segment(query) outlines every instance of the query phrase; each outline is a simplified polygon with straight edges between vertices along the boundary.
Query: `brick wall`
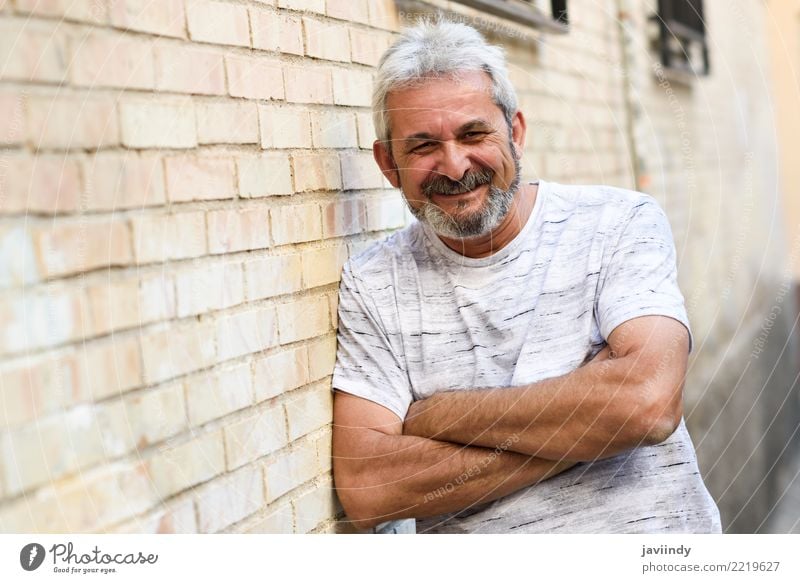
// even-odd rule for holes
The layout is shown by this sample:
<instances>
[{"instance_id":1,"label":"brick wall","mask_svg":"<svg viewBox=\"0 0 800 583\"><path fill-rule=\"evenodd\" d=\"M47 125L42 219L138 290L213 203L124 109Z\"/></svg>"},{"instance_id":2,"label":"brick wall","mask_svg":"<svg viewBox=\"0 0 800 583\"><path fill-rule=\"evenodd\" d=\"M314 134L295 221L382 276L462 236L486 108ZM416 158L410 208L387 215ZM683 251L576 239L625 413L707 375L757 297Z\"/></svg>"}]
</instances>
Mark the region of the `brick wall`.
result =
<instances>
[{"instance_id":1,"label":"brick wall","mask_svg":"<svg viewBox=\"0 0 800 583\"><path fill-rule=\"evenodd\" d=\"M787 403L797 365L780 350L789 337L788 308L775 320L764 320L787 298L781 294L783 252L770 220L778 212L770 165L770 121L759 107L766 90L756 81L764 57L761 7L738 0L728 12L709 11L713 75L687 84L658 85L647 17L654 4L620 0L570 0L570 34L549 35L442 0L0 0L0 405L0 531L341 532L330 476L330 381L335 355L336 293L340 267L348 256L406 222L405 208L372 163L369 100L372 68L400 25L440 9L479 28L508 49L511 75L530 129L522 166L525 177L572 183L602 183L646 190L658 198L672 222L679 253L679 271L697 341L686 389L686 414L710 488L733 530L756 531L787 479L774 472L797 414ZM733 31L750 34L746 47ZM691 156L681 153L688 134Z\"/></svg>"},{"instance_id":2,"label":"brick wall","mask_svg":"<svg viewBox=\"0 0 800 583\"><path fill-rule=\"evenodd\" d=\"M14 0L0 2L0 451L0 527L1 531L300 532L329 530L340 507L332 494L330 451L330 382L335 354L336 294L340 267L350 254L405 222L404 206L371 162L372 127L369 114L372 68L398 25L392 3L345 0Z\"/></svg>"}]
</instances>

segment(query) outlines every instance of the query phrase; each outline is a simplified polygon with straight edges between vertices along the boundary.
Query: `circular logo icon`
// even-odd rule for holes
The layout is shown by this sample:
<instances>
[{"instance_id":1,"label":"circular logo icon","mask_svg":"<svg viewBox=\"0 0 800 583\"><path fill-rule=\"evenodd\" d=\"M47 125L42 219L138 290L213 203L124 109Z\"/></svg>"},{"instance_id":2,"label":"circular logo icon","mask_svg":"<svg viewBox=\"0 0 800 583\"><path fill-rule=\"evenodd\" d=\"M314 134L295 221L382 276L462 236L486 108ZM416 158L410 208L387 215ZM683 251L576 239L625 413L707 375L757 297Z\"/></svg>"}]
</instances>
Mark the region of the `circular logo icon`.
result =
<instances>
[{"instance_id":1,"label":"circular logo icon","mask_svg":"<svg viewBox=\"0 0 800 583\"><path fill-rule=\"evenodd\" d=\"M37 543L29 543L23 547L20 553L20 563L23 569L27 571L33 571L41 565L45 558L45 550L43 546Z\"/></svg>"}]
</instances>

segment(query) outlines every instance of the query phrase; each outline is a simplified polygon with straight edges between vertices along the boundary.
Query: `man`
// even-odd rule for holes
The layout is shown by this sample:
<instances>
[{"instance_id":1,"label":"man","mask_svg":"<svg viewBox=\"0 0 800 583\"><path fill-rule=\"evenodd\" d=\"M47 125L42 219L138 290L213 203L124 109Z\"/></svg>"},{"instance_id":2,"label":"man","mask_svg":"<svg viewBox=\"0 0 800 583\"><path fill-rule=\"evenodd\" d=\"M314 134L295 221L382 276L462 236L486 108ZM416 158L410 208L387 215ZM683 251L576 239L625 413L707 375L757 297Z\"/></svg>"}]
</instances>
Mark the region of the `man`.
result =
<instances>
[{"instance_id":1,"label":"man","mask_svg":"<svg viewBox=\"0 0 800 583\"><path fill-rule=\"evenodd\" d=\"M354 526L376 532L415 532L438 532L720 532L719 514L699 475L693 446L682 419L682 388L691 341L683 299L676 283L674 246L666 218L652 198L640 193L609 187L566 186L547 182L520 184L520 160L527 126L509 81L502 49L487 45L478 32L465 25L441 22L408 29L380 60L374 95L375 158L386 178L400 189L417 222L347 261L340 286L338 353L334 377L334 478L339 497Z\"/></svg>"}]
</instances>

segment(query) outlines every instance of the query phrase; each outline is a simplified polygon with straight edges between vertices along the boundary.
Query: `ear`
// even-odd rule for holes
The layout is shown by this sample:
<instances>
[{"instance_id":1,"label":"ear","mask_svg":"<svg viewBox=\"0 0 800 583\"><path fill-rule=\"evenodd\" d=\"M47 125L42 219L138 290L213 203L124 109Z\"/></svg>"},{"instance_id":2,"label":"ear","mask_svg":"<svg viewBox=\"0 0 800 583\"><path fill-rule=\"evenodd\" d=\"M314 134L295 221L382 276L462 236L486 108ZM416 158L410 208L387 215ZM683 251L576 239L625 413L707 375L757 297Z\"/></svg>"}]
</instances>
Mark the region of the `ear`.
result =
<instances>
[{"instance_id":1,"label":"ear","mask_svg":"<svg viewBox=\"0 0 800 583\"><path fill-rule=\"evenodd\" d=\"M526 141L526 134L527 126L526 121L522 112L518 110L514 115L512 122L512 141L515 146L515 154L518 159L521 158Z\"/></svg>"},{"instance_id":2,"label":"ear","mask_svg":"<svg viewBox=\"0 0 800 583\"><path fill-rule=\"evenodd\" d=\"M400 184L398 171L393 158L385 143L377 140L373 144L373 152L374 158L381 170L383 174L395 188L399 188Z\"/></svg>"}]
</instances>

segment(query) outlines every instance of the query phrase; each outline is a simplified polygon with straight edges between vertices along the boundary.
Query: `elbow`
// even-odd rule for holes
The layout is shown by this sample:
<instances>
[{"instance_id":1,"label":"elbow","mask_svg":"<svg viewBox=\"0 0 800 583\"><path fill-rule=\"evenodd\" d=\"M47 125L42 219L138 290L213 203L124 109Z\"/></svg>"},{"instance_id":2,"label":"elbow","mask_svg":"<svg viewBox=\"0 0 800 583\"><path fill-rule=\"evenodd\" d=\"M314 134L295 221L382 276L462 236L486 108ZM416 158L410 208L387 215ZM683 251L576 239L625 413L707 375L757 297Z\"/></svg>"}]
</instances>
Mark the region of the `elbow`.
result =
<instances>
[{"instance_id":1,"label":"elbow","mask_svg":"<svg viewBox=\"0 0 800 583\"><path fill-rule=\"evenodd\" d=\"M334 483L336 492L349 522L356 528L360 530L368 530L385 521L385 512L381 511L376 487L366 485L355 475L351 475L334 469Z\"/></svg>"},{"instance_id":2,"label":"elbow","mask_svg":"<svg viewBox=\"0 0 800 583\"><path fill-rule=\"evenodd\" d=\"M668 391L664 391L661 395L647 406L644 417L646 421L643 428L642 442L648 446L660 444L668 439L677 429L680 424L683 414L681 390L675 391L673 386Z\"/></svg>"}]
</instances>

